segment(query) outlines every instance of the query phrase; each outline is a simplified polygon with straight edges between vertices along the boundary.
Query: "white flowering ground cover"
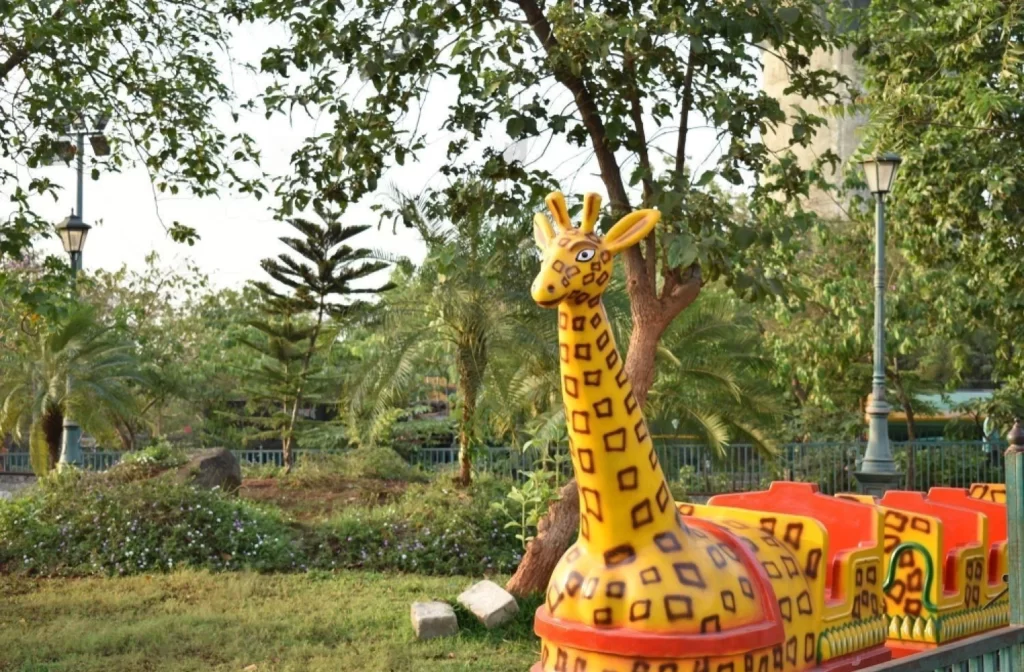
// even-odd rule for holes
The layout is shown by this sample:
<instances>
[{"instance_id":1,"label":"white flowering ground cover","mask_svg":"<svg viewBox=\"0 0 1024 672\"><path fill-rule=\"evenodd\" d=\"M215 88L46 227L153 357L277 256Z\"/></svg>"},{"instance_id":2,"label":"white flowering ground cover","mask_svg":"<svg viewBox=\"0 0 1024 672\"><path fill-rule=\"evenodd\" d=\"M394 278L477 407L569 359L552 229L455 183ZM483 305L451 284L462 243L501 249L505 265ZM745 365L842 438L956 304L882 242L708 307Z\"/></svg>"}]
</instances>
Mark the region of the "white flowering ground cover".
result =
<instances>
[{"instance_id":1,"label":"white flowering ground cover","mask_svg":"<svg viewBox=\"0 0 1024 672\"><path fill-rule=\"evenodd\" d=\"M262 672L442 672L523 672L537 659L537 642L530 630L535 603L524 603L517 622L489 633L460 613L461 633L455 638L422 643L414 642L408 614L411 601L426 599L451 599L475 580L467 577L428 577L353 571L266 575L247 572L184 571L108 578L44 579L0 575L0 672L181 672L194 670Z\"/></svg>"}]
</instances>

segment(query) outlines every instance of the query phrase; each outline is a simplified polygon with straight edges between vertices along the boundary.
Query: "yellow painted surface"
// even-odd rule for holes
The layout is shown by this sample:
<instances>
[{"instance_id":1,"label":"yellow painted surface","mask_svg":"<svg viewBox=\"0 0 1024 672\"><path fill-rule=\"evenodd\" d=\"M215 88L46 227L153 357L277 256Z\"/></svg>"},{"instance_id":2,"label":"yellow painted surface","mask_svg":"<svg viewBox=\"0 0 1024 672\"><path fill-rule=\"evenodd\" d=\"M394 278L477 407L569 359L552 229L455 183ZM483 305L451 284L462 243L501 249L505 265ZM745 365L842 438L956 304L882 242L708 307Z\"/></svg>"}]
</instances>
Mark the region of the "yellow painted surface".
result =
<instances>
[{"instance_id":1,"label":"yellow painted surface","mask_svg":"<svg viewBox=\"0 0 1024 672\"><path fill-rule=\"evenodd\" d=\"M981 483L979 484L972 484L970 490L970 496L974 498L981 499L1001 504L1006 504L1006 488L1005 484L989 484Z\"/></svg>"},{"instance_id":2,"label":"yellow painted surface","mask_svg":"<svg viewBox=\"0 0 1024 672\"><path fill-rule=\"evenodd\" d=\"M1006 625L1008 621L1008 609L1005 598L1005 584L988 585L989 555L988 521L985 516L977 516L976 544L954 549L949 557L943 557L943 523L938 517L874 504L882 514L885 526L884 547L884 567L887 574L895 562L893 581L885 592L888 640L921 643L942 643ZM843 493L837 497L868 503L875 501L868 497ZM1006 566L1005 547L996 556L1001 572ZM919 544L902 552L894 559L894 550L905 544ZM946 592L945 587L950 580L957 589ZM932 582L928 587L929 558L931 563ZM946 575L951 566L956 578L951 579Z\"/></svg>"}]
</instances>

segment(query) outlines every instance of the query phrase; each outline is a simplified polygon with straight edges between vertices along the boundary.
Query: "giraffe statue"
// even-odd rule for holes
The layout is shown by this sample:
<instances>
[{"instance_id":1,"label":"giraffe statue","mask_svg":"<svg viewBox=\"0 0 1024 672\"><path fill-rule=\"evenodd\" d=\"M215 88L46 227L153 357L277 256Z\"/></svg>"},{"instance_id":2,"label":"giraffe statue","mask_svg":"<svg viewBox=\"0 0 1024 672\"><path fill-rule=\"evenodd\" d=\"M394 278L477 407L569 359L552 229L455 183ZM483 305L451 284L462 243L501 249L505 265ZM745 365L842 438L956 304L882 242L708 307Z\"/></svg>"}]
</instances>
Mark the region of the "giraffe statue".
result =
<instances>
[{"instance_id":1,"label":"giraffe statue","mask_svg":"<svg viewBox=\"0 0 1024 672\"><path fill-rule=\"evenodd\" d=\"M558 230L542 212L534 217L535 240L542 253L541 269L530 291L539 306L558 309L560 371L571 458L580 494L580 536L558 563L534 623L541 640L541 660L531 672L760 672L811 669L820 659L816 633L822 600L823 573L812 580L804 573L794 550L758 525L736 522L727 529L704 518L683 518L673 500L642 411L633 391L601 300L611 277L615 255L645 238L661 218L657 210L645 209L625 215L602 237L594 232L602 201L597 194L586 194L579 228L572 226L563 194L554 192L545 199ZM885 639L883 628L870 641ZM815 524L810 517L791 524ZM859 669L833 665L832 670Z\"/></svg>"}]
</instances>

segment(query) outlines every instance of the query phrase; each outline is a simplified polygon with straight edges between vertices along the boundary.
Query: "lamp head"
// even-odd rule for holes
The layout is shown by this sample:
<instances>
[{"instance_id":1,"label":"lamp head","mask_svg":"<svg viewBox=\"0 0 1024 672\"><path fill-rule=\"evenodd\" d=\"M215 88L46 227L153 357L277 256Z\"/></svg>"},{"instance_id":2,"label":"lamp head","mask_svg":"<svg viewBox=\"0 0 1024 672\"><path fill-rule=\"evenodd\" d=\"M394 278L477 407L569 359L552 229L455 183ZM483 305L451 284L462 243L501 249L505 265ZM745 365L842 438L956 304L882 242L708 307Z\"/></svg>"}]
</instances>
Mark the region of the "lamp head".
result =
<instances>
[{"instance_id":1,"label":"lamp head","mask_svg":"<svg viewBox=\"0 0 1024 672\"><path fill-rule=\"evenodd\" d=\"M898 168L902 160L898 155L891 153L886 153L881 155L867 158L861 161L863 167L868 188L871 193L877 195L884 195L890 191Z\"/></svg>"},{"instance_id":2,"label":"lamp head","mask_svg":"<svg viewBox=\"0 0 1024 672\"><path fill-rule=\"evenodd\" d=\"M65 218L57 227L65 251L69 254L81 253L84 247L87 235L89 231L92 227L87 224L76 214L72 213L69 217Z\"/></svg>"}]
</instances>

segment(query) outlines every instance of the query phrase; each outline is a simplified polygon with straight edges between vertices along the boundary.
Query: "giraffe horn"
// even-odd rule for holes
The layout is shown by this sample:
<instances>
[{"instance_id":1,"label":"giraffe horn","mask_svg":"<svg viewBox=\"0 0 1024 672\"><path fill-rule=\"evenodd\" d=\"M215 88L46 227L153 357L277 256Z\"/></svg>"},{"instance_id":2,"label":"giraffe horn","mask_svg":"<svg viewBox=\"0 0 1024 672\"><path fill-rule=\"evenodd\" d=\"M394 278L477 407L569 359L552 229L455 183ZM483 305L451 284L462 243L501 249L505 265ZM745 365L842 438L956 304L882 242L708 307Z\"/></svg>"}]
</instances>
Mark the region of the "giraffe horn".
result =
<instances>
[{"instance_id":1,"label":"giraffe horn","mask_svg":"<svg viewBox=\"0 0 1024 672\"><path fill-rule=\"evenodd\" d=\"M584 201L582 221L580 229L583 233L592 233L594 229L600 212L601 204L601 196L596 193L590 192L585 195Z\"/></svg>"},{"instance_id":2,"label":"giraffe horn","mask_svg":"<svg viewBox=\"0 0 1024 672\"><path fill-rule=\"evenodd\" d=\"M547 217L542 213L536 213L533 220L534 226L534 235L538 245L542 249L546 248L550 241L555 237L555 233L551 224Z\"/></svg>"},{"instance_id":3,"label":"giraffe horn","mask_svg":"<svg viewBox=\"0 0 1024 672\"><path fill-rule=\"evenodd\" d=\"M555 220L556 225L562 230L567 230L573 227L569 217L565 199L561 192L556 191L549 194L545 200L548 207Z\"/></svg>"}]
</instances>

